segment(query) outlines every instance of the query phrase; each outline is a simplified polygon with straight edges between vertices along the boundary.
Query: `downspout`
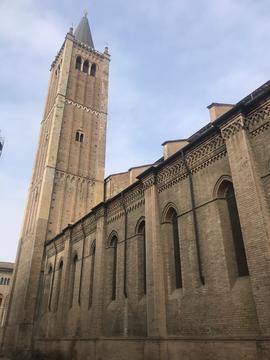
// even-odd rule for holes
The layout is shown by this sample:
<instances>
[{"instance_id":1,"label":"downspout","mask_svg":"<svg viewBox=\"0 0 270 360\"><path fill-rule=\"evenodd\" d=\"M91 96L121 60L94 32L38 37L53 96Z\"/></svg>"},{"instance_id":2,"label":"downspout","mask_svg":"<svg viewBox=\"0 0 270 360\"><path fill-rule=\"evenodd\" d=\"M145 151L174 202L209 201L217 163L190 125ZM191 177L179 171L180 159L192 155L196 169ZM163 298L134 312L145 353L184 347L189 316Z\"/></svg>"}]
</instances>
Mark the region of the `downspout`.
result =
<instances>
[{"instance_id":1,"label":"downspout","mask_svg":"<svg viewBox=\"0 0 270 360\"><path fill-rule=\"evenodd\" d=\"M126 299L128 297L127 290L127 210L125 204L123 191L121 194L122 205L124 210L124 295Z\"/></svg>"},{"instance_id":2,"label":"downspout","mask_svg":"<svg viewBox=\"0 0 270 360\"><path fill-rule=\"evenodd\" d=\"M81 293L82 283L82 279L84 263L85 246L86 235L85 230L83 224L83 220L81 223L81 227L83 235L83 241L82 258L81 267L80 276L79 289L78 302L80 306L81 300Z\"/></svg>"},{"instance_id":3,"label":"downspout","mask_svg":"<svg viewBox=\"0 0 270 360\"><path fill-rule=\"evenodd\" d=\"M53 270L51 286L50 290L49 303L49 307L48 305L49 311L51 311L51 306L52 296L54 284L55 274L56 268L57 254L57 250L56 245L54 240L53 242L55 250L54 268Z\"/></svg>"},{"instance_id":4,"label":"downspout","mask_svg":"<svg viewBox=\"0 0 270 360\"><path fill-rule=\"evenodd\" d=\"M195 202L194 187L192 174L188 165L186 159L184 152L182 150L182 154L181 152L183 162L187 171L189 181L191 198L192 211L193 217L194 228L196 247L197 251L198 267L200 280L202 285L205 285L205 280L203 275L202 266L201 254L200 247L200 243L198 227L197 213L196 212Z\"/></svg>"}]
</instances>

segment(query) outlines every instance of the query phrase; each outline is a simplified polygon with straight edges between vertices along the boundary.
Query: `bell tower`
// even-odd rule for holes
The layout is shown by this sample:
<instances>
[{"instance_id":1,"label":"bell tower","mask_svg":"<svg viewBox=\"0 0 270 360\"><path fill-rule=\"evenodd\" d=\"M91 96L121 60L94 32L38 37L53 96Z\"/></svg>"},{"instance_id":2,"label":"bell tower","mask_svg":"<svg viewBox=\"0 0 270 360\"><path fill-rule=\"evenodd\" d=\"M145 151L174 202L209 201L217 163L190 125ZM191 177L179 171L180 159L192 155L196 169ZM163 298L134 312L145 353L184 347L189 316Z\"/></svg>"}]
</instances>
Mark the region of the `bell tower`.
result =
<instances>
[{"instance_id":1,"label":"bell tower","mask_svg":"<svg viewBox=\"0 0 270 360\"><path fill-rule=\"evenodd\" d=\"M103 53L95 50L87 16L85 13L73 35L73 28L67 33L64 43L52 64L47 99L41 125L41 129L37 152L20 241L17 253L16 266L11 294L7 321L3 339L4 349L17 349L22 351L30 348L43 255L44 243L58 234L69 224L74 222L85 215L104 198L104 174L106 135L108 88L109 67L110 57L107 47Z\"/></svg>"}]
</instances>

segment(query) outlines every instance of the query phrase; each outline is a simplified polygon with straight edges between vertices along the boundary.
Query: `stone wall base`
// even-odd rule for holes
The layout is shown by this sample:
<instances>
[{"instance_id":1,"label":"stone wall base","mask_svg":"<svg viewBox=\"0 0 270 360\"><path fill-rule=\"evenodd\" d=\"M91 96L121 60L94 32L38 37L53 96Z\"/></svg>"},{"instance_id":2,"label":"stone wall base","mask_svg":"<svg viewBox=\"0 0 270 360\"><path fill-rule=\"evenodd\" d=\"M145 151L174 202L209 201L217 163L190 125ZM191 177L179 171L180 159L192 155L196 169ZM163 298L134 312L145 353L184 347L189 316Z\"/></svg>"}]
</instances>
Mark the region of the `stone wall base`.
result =
<instances>
[{"instance_id":1,"label":"stone wall base","mask_svg":"<svg viewBox=\"0 0 270 360\"><path fill-rule=\"evenodd\" d=\"M166 339L143 339L111 338L107 339L103 338L101 339L60 339L48 340L40 339L35 341L35 349L32 355L25 356L25 359L38 360L270 360L270 339L178 339L174 338ZM14 354L14 359L18 359L23 354Z\"/></svg>"}]
</instances>

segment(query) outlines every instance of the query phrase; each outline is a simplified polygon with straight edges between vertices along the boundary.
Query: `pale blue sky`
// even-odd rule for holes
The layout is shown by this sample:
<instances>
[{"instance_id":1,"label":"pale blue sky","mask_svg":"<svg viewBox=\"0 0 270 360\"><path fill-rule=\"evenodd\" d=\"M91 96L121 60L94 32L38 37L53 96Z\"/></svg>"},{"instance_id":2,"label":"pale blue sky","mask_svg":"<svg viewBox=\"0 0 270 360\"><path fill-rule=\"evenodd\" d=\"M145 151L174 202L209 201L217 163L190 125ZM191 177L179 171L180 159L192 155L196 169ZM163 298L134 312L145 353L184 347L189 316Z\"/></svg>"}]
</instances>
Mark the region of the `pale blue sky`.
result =
<instances>
[{"instance_id":1,"label":"pale blue sky","mask_svg":"<svg viewBox=\"0 0 270 360\"><path fill-rule=\"evenodd\" d=\"M187 137L208 122L208 113L206 106L213 102L235 103L269 79L270 3L265 0L128 0L59 0L0 0L0 20L0 128L6 140L0 164L0 241L1 245L0 260L6 261L14 260L33 163L47 87L50 64L60 47L71 24L77 25L84 10L88 10L91 29L96 48L102 52L107 43L112 56L110 80L106 174L125 170L133 166L154 161L162 155L161 143L169 139Z\"/></svg>"}]
</instances>

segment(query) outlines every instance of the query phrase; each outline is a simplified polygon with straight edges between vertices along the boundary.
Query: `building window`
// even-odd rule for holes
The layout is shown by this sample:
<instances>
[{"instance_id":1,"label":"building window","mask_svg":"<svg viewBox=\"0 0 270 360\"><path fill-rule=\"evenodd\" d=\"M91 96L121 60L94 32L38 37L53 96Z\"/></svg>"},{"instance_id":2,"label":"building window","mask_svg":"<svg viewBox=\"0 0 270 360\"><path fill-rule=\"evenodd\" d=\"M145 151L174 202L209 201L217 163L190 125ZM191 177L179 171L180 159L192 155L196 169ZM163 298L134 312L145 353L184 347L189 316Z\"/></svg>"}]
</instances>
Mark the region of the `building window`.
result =
<instances>
[{"instance_id":1,"label":"building window","mask_svg":"<svg viewBox=\"0 0 270 360\"><path fill-rule=\"evenodd\" d=\"M146 273L146 248L145 227L145 222L143 219L139 224L137 232L138 234L138 262L139 266L138 270L139 280L138 278L139 284L139 293L144 294L144 296L147 292Z\"/></svg>"},{"instance_id":2,"label":"building window","mask_svg":"<svg viewBox=\"0 0 270 360\"><path fill-rule=\"evenodd\" d=\"M94 64L96 63L92 64L91 68L90 75L94 77L96 76L96 64Z\"/></svg>"},{"instance_id":3,"label":"building window","mask_svg":"<svg viewBox=\"0 0 270 360\"><path fill-rule=\"evenodd\" d=\"M89 308L92 306L93 292L94 279L95 263L96 246L96 242L94 241L91 247L90 255L91 259L91 263L90 278L89 298Z\"/></svg>"},{"instance_id":4,"label":"building window","mask_svg":"<svg viewBox=\"0 0 270 360\"><path fill-rule=\"evenodd\" d=\"M76 65L75 66L77 70L81 70L82 63L82 59L79 55L76 59Z\"/></svg>"},{"instance_id":5,"label":"building window","mask_svg":"<svg viewBox=\"0 0 270 360\"><path fill-rule=\"evenodd\" d=\"M77 131L75 136L75 140L78 142L83 143L84 139L84 133L80 131Z\"/></svg>"},{"instance_id":6,"label":"building window","mask_svg":"<svg viewBox=\"0 0 270 360\"><path fill-rule=\"evenodd\" d=\"M0 310L1 310L3 302L3 296L4 295L0 294Z\"/></svg>"},{"instance_id":7,"label":"building window","mask_svg":"<svg viewBox=\"0 0 270 360\"><path fill-rule=\"evenodd\" d=\"M225 197L227 204L229 215L232 233L235 253L236 260L238 273L239 277L249 275L249 273L244 244L243 238L238 211L236 201L233 185L231 182L227 182L227 185L225 189Z\"/></svg>"},{"instance_id":8,"label":"building window","mask_svg":"<svg viewBox=\"0 0 270 360\"><path fill-rule=\"evenodd\" d=\"M175 287L178 288L182 288L182 273L181 264L180 251L180 247L179 240L180 242L179 235L178 224L178 220L176 212L174 211L172 215L172 227L173 235L174 255L175 275Z\"/></svg>"},{"instance_id":9,"label":"building window","mask_svg":"<svg viewBox=\"0 0 270 360\"><path fill-rule=\"evenodd\" d=\"M63 267L63 261L61 261L58 268L58 275L56 291L55 306L55 311L59 310L58 309L59 301L61 290L62 279Z\"/></svg>"},{"instance_id":10,"label":"building window","mask_svg":"<svg viewBox=\"0 0 270 360\"><path fill-rule=\"evenodd\" d=\"M75 286L76 274L78 259L77 253L73 258L73 260L71 268L71 273L70 290L70 309L73 306L74 300Z\"/></svg>"},{"instance_id":11,"label":"building window","mask_svg":"<svg viewBox=\"0 0 270 360\"><path fill-rule=\"evenodd\" d=\"M111 297L112 301L116 300L117 281L117 248L118 240L116 236L113 236L110 243L110 247L111 247L113 251L112 256L112 295Z\"/></svg>"},{"instance_id":12,"label":"building window","mask_svg":"<svg viewBox=\"0 0 270 360\"><path fill-rule=\"evenodd\" d=\"M165 242L167 257L167 269L169 276L170 291L171 293L176 289L182 288L183 285L182 280L182 269L180 247L180 239L178 225L178 218L177 213L174 207L168 205L168 210L165 211L165 214L163 227L164 235L166 238L166 244Z\"/></svg>"},{"instance_id":13,"label":"building window","mask_svg":"<svg viewBox=\"0 0 270 360\"><path fill-rule=\"evenodd\" d=\"M89 73L89 61L87 60L85 60L83 66L83 72L87 74Z\"/></svg>"}]
</instances>

